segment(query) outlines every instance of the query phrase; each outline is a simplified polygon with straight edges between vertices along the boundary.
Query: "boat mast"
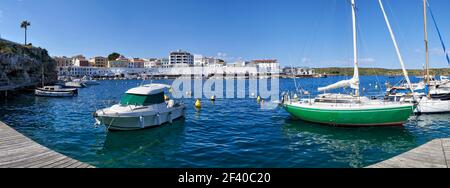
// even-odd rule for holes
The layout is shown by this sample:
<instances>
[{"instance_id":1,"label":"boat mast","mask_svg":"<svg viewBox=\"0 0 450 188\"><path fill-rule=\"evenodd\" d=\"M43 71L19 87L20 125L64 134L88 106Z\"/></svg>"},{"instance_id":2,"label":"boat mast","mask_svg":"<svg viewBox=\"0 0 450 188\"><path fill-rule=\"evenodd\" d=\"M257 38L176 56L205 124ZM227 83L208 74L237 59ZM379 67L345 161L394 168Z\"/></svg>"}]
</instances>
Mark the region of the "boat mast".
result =
<instances>
[{"instance_id":1,"label":"boat mast","mask_svg":"<svg viewBox=\"0 0 450 188\"><path fill-rule=\"evenodd\" d=\"M424 23L424 30L425 40L426 58L426 63L425 67L426 73L426 77L425 81L427 86L429 87L430 83L430 79L429 64L429 52L428 39L427 22L427 0L423 0L423 5ZM427 96L430 97L430 91L428 88L428 91Z\"/></svg>"},{"instance_id":2,"label":"boat mast","mask_svg":"<svg viewBox=\"0 0 450 188\"><path fill-rule=\"evenodd\" d=\"M408 73L406 70L403 59L397 44L395 36L393 32L388 18L383 5L382 0L378 0L385 20L393 42L395 47L399 62L400 62L403 72L405 78L410 89L412 93L413 91L413 90L410 79L409 78Z\"/></svg>"},{"instance_id":3,"label":"boat mast","mask_svg":"<svg viewBox=\"0 0 450 188\"><path fill-rule=\"evenodd\" d=\"M359 93L360 82L359 84L359 73L358 58L357 43L357 39L356 20L356 9L355 0L351 0L352 8L352 18L353 36L353 44L354 62L354 76L353 78L357 80L358 89L355 89L355 95L357 96L361 95Z\"/></svg>"}]
</instances>

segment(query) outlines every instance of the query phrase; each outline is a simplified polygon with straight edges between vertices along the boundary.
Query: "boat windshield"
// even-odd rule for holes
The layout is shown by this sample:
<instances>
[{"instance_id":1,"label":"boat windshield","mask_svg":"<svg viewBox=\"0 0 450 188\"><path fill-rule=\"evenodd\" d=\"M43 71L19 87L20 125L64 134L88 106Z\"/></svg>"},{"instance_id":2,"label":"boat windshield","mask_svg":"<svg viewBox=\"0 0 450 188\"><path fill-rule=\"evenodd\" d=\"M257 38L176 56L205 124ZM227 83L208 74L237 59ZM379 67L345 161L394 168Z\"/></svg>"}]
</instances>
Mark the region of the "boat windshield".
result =
<instances>
[{"instance_id":1,"label":"boat windshield","mask_svg":"<svg viewBox=\"0 0 450 188\"><path fill-rule=\"evenodd\" d=\"M160 93L159 93L151 95L145 95L129 94L125 94L125 96L123 96L121 101L120 104L123 105L131 105L144 106L148 105L164 103L164 93L162 92Z\"/></svg>"}]
</instances>

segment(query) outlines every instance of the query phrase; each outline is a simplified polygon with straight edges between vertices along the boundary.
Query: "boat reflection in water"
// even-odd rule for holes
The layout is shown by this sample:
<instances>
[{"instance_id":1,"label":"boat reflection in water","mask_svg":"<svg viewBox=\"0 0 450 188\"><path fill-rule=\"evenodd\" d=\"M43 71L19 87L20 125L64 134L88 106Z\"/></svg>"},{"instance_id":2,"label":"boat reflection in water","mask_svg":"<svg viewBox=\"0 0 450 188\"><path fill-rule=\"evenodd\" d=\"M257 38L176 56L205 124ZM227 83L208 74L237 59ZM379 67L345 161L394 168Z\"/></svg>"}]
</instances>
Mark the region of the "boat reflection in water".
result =
<instances>
[{"instance_id":1,"label":"boat reflection in water","mask_svg":"<svg viewBox=\"0 0 450 188\"><path fill-rule=\"evenodd\" d=\"M311 166L302 166L305 167L358 167L364 167L392 157L398 154L399 150L407 151L417 146L417 140L409 131L406 127L375 127L347 128L327 126L318 126L316 124L290 118L285 120L285 124L282 128L286 138L290 140L290 144L286 147L293 152L303 152L307 158L302 160L307 164L311 164ZM317 163L316 156L321 156L322 160L327 157L328 162L322 166ZM346 166L342 166L342 164L347 164Z\"/></svg>"},{"instance_id":2,"label":"boat reflection in water","mask_svg":"<svg viewBox=\"0 0 450 188\"><path fill-rule=\"evenodd\" d=\"M104 159L98 160L103 164L99 164L100 166L117 167L124 167L119 165L115 166L117 164L122 164L127 163L129 167L133 168L154 167L174 167L174 164L170 163L170 161L175 161L167 158L175 156L173 153L179 151L174 148L180 148L183 142L183 135L185 131L185 119L177 119L171 124L167 124L152 128L138 131L116 132L107 132L104 144L101 150L97 151L98 156L105 157ZM166 161L163 163L159 162L161 161Z\"/></svg>"}]
</instances>

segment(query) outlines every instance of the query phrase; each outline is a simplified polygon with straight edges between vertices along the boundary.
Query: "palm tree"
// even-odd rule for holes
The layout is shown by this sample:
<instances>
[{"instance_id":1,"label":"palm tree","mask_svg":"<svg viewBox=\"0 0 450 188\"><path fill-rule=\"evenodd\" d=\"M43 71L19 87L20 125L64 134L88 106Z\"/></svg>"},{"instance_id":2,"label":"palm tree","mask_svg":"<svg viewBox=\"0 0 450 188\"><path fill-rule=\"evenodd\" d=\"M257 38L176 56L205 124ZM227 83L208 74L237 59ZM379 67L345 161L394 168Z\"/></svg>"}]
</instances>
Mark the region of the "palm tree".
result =
<instances>
[{"instance_id":1,"label":"palm tree","mask_svg":"<svg viewBox=\"0 0 450 188\"><path fill-rule=\"evenodd\" d=\"M25 21L22 22L20 27L23 28L24 28L25 32L25 45L27 45L27 29L29 25L30 27L31 23L25 20Z\"/></svg>"}]
</instances>

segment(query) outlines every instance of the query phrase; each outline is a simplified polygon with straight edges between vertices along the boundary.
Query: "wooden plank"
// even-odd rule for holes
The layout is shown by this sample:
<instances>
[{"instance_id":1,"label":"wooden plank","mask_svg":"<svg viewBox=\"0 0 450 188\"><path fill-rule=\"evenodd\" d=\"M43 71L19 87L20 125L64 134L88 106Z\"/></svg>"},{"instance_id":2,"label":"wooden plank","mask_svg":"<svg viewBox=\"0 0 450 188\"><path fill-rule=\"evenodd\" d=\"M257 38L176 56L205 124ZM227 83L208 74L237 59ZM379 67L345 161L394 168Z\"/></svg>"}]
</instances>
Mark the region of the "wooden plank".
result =
<instances>
[{"instance_id":1,"label":"wooden plank","mask_svg":"<svg viewBox=\"0 0 450 188\"><path fill-rule=\"evenodd\" d=\"M45 165L50 164L56 161L61 160L67 157L58 153L52 152L52 153L44 158L40 158L42 159L32 161L32 162L25 165L22 167L29 168L38 168Z\"/></svg>"},{"instance_id":2,"label":"wooden plank","mask_svg":"<svg viewBox=\"0 0 450 188\"><path fill-rule=\"evenodd\" d=\"M5 168L16 168L24 166L29 163L34 162L32 161L38 160L43 157L47 157L48 155L52 154L52 151L48 150L44 152L36 155L32 155L28 154L25 156L23 156L17 157L11 160L6 162L0 163L0 166L2 166Z\"/></svg>"},{"instance_id":3,"label":"wooden plank","mask_svg":"<svg viewBox=\"0 0 450 188\"><path fill-rule=\"evenodd\" d=\"M0 121L0 168L33 168L50 167L63 168L95 168L88 164L78 161L54 151L47 148L37 143L16 131Z\"/></svg>"},{"instance_id":4,"label":"wooden plank","mask_svg":"<svg viewBox=\"0 0 450 188\"><path fill-rule=\"evenodd\" d=\"M449 156L450 152L446 152L447 148L446 145L450 143L450 139L436 139L423 145L402 154L392 158L376 164L370 166L367 168L449 168L448 163L449 165L449 160L447 156Z\"/></svg>"},{"instance_id":5,"label":"wooden plank","mask_svg":"<svg viewBox=\"0 0 450 188\"><path fill-rule=\"evenodd\" d=\"M73 159L67 158L65 158L65 159L58 161L48 165L43 166L43 168L61 168L60 166L66 163L71 161Z\"/></svg>"}]
</instances>

